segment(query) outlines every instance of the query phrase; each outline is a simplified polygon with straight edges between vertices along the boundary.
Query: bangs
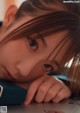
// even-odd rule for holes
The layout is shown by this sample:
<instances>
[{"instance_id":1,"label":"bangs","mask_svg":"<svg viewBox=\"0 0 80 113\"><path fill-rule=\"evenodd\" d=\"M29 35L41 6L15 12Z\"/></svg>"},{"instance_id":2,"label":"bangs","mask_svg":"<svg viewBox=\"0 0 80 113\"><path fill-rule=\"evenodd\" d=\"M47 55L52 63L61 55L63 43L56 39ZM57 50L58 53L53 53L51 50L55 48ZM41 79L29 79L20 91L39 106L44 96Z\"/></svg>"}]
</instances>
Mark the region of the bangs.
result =
<instances>
[{"instance_id":1,"label":"bangs","mask_svg":"<svg viewBox=\"0 0 80 113\"><path fill-rule=\"evenodd\" d=\"M72 15L67 12L61 11L60 12L56 12L52 13L42 16L35 18L27 22L25 21L27 20L23 21L22 25L17 26L16 28L12 29L12 31L7 30L7 33L6 33L0 37L5 37L1 39L4 39L1 41L1 45L10 40L12 40L16 39L21 38L26 35L31 35L37 33L37 32L43 35L49 35L50 33L54 33L66 30L68 30L72 36L74 32L74 35L77 30L78 23L78 19L77 19L78 17L75 18L75 15ZM71 32L72 30L73 32L73 33Z\"/></svg>"}]
</instances>

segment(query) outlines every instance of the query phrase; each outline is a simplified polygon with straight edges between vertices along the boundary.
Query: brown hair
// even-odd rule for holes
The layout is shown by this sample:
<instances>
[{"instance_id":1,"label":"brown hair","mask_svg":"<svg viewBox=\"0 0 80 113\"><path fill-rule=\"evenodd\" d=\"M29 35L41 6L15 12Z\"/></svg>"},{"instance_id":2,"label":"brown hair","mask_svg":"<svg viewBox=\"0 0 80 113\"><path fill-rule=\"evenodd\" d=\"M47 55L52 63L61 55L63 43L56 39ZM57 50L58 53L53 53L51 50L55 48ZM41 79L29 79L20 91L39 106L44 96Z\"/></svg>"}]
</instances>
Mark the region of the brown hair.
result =
<instances>
[{"instance_id":1,"label":"brown hair","mask_svg":"<svg viewBox=\"0 0 80 113\"><path fill-rule=\"evenodd\" d=\"M65 39L64 37L64 41L63 39L52 52L49 56L48 59L55 51L60 45L60 48L58 52L55 56L52 61L52 62L55 61L55 57L57 57L59 53L61 50L69 40L72 40L72 42L70 46L68 47L66 52L64 56L63 57L62 62L67 62L67 64L68 64L67 60L70 53L70 52L74 50L74 53L72 65L70 66L69 70L66 71L66 67L68 66L61 67L60 65L59 69L61 73L62 74L67 73L69 78L71 82L69 87L70 87L73 93L75 93L76 87L78 92L80 89L80 76L79 78L80 70L80 35L80 4L65 4L64 5L63 0L27 0L23 2L18 11L16 14L15 19L12 24L8 27L8 29L21 17L23 17L27 14L31 16L35 17L35 18L27 22L25 20L22 25L18 26L13 30L9 32L1 42L1 44L3 44L8 41L16 38L17 35L22 36L23 36L23 34L28 36L32 34L36 34L40 36L38 37L48 35L52 33L55 33L61 31L68 30L68 34L67 35ZM40 34L42 35L39 35Z\"/></svg>"}]
</instances>

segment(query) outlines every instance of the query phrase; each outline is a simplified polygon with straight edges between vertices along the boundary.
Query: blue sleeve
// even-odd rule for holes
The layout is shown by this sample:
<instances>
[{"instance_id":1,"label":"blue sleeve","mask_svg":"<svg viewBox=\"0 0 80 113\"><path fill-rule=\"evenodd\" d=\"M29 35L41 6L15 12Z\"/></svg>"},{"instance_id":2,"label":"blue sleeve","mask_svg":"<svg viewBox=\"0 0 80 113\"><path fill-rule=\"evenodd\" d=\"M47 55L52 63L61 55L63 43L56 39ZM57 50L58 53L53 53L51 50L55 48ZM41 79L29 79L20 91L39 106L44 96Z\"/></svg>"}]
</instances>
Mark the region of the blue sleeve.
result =
<instances>
[{"instance_id":1,"label":"blue sleeve","mask_svg":"<svg viewBox=\"0 0 80 113\"><path fill-rule=\"evenodd\" d=\"M50 76L52 76L57 78L65 83L65 84L70 82L70 80L69 80L67 75L62 75L56 72L51 72L47 74Z\"/></svg>"},{"instance_id":2,"label":"blue sleeve","mask_svg":"<svg viewBox=\"0 0 80 113\"><path fill-rule=\"evenodd\" d=\"M13 105L22 104L24 102L26 95L27 91L25 89L20 87L13 83L9 81L4 80L0 80L0 105Z\"/></svg>"}]
</instances>

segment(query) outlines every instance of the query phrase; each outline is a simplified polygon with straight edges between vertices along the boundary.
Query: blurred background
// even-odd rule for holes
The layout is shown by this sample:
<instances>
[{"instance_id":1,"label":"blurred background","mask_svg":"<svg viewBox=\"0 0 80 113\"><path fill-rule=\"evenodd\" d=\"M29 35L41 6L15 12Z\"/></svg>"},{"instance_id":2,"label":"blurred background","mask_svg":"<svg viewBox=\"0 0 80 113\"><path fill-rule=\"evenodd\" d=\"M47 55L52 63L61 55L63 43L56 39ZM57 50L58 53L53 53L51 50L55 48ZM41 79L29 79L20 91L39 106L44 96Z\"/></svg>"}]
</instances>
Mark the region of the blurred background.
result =
<instances>
[{"instance_id":1,"label":"blurred background","mask_svg":"<svg viewBox=\"0 0 80 113\"><path fill-rule=\"evenodd\" d=\"M9 5L14 4L15 4L19 7L22 2L26 0L0 0L0 20L3 20L5 12L9 6Z\"/></svg>"}]
</instances>

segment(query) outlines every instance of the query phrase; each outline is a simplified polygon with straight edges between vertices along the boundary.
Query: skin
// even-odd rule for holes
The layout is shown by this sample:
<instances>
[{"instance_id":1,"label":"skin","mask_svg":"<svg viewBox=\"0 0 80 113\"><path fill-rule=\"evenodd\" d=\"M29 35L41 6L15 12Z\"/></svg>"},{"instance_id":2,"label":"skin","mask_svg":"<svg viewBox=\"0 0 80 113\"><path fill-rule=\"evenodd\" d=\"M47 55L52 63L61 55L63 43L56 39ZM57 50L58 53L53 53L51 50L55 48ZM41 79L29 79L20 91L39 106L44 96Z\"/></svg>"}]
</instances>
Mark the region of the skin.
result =
<instances>
[{"instance_id":1,"label":"skin","mask_svg":"<svg viewBox=\"0 0 80 113\"><path fill-rule=\"evenodd\" d=\"M48 76L45 72L49 72L44 68L43 64L49 63L50 64L50 60L46 60L46 59L49 55L58 42L60 42L65 36L67 32L68 31L65 31L57 33L44 37L44 38L46 45L46 47L44 44L41 39L34 40L37 42L38 46L38 47L36 50L35 47L31 47L29 43L29 41L26 36L22 38L17 40L13 40L6 43L2 46L0 48L0 74L1 72L0 78L3 79L7 79L13 81L20 86L28 90L25 101L25 105L26 105L30 104L32 100L34 100L39 103L42 102L47 102L51 101L56 103L62 100L63 99L68 98L71 94L71 92L69 88L61 81L54 77L52 77ZM5 15L4 21L3 22L2 31L13 21L17 10L17 7L13 5L14 6L10 6ZM56 59L60 65L60 63L62 58L65 53L67 47L69 46L70 42L67 44L66 44L64 48L60 54ZM28 21L34 18L27 15L26 14L25 19ZM21 20L24 18L22 18L10 29L12 29L19 24L21 24ZM57 68L55 64L53 65L51 64L54 68L54 70L57 70ZM53 56L54 58L54 55Z\"/></svg>"}]
</instances>

